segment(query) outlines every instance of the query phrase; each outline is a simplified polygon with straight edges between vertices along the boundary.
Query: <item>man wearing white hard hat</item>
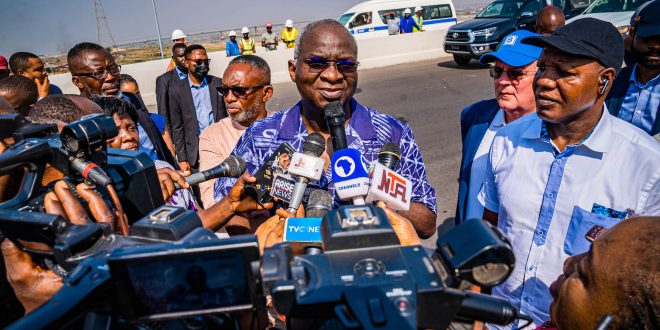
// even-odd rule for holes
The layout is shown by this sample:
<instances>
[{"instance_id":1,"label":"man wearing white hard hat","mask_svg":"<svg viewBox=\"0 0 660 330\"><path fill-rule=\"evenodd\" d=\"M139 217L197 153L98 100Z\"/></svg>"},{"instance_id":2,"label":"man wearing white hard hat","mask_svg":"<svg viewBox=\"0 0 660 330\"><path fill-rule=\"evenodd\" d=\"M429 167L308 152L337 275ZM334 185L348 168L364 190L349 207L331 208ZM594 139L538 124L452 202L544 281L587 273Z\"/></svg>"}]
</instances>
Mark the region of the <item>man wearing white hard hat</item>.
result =
<instances>
[{"instance_id":1,"label":"man wearing white hard hat","mask_svg":"<svg viewBox=\"0 0 660 330\"><path fill-rule=\"evenodd\" d=\"M253 38L250 38L249 34L249 30L247 27L243 27L241 32L243 36L243 37L239 42L240 54L243 55L248 55L256 53L255 44Z\"/></svg>"},{"instance_id":2,"label":"man wearing white hard hat","mask_svg":"<svg viewBox=\"0 0 660 330\"><path fill-rule=\"evenodd\" d=\"M297 29L293 27L293 23L292 20L288 19L285 23L285 29L283 30L281 34L281 38L283 42L286 46L288 48L293 48L295 47L295 43L298 35L298 31Z\"/></svg>"},{"instance_id":3,"label":"man wearing white hard hat","mask_svg":"<svg viewBox=\"0 0 660 330\"><path fill-rule=\"evenodd\" d=\"M236 32L232 30L232 31L229 32L229 39L226 43L225 45L227 57L237 56L241 54L240 48L238 43L236 39Z\"/></svg>"},{"instance_id":4,"label":"man wearing white hard hat","mask_svg":"<svg viewBox=\"0 0 660 330\"><path fill-rule=\"evenodd\" d=\"M415 15L412 17L419 28L413 27L413 32L423 32L423 24L424 20L423 15L423 8L420 6L416 6L415 9Z\"/></svg>"},{"instance_id":5,"label":"man wearing white hard hat","mask_svg":"<svg viewBox=\"0 0 660 330\"><path fill-rule=\"evenodd\" d=\"M173 43L174 44L181 43L186 44L185 39L187 37L183 31L179 29L175 29L172 33L172 35L171 39Z\"/></svg>"},{"instance_id":6,"label":"man wearing white hard hat","mask_svg":"<svg viewBox=\"0 0 660 330\"><path fill-rule=\"evenodd\" d=\"M415 27L419 30L421 30L421 27L417 25L417 24L411 15L411 13L412 13L410 8L406 8L404 11L404 17L401 18L399 25L400 32L401 34L408 33L412 33L413 31L413 27Z\"/></svg>"}]
</instances>

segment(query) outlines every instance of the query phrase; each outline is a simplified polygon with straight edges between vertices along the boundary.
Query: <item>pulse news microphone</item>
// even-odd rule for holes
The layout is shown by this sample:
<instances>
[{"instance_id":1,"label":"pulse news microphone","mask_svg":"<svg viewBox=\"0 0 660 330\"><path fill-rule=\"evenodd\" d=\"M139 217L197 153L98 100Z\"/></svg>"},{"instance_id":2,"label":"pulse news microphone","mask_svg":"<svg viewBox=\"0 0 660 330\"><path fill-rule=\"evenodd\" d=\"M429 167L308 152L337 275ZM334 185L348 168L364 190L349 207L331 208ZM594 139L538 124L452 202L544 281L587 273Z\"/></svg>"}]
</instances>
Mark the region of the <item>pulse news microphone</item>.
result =
<instances>
[{"instance_id":1,"label":"pulse news microphone","mask_svg":"<svg viewBox=\"0 0 660 330\"><path fill-rule=\"evenodd\" d=\"M310 180L315 181L320 180L324 170L325 161L320 157L325 150L325 139L319 133L313 133L308 135L303 144L303 153L297 152L293 154L288 170L289 175L296 176L296 182L292 192L288 210L295 213L302 201L307 184Z\"/></svg>"},{"instance_id":2,"label":"pulse news microphone","mask_svg":"<svg viewBox=\"0 0 660 330\"><path fill-rule=\"evenodd\" d=\"M345 118L345 114L342 105L339 101L333 101L326 106L324 110L324 114L328 127L331 136L331 140L333 145L333 150L336 151L343 149L348 148L347 140L346 135L344 124Z\"/></svg>"},{"instance_id":3,"label":"pulse news microphone","mask_svg":"<svg viewBox=\"0 0 660 330\"><path fill-rule=\"evenodd\" d=\"M217 166L202 172L195 173L185 178L187 183L192 186L202 182L221 177L229 177L236 178L242 175L246 169L246 164L244 159L238 156L230 155L222 163ZM181 188L175 181L175 188L179 189Z\"/></svg>"},{"instance_id":4,"label":"pulse news microphone","mask_svg":"<svg viewBox=\"0 0 660 330\"><path fill-rule=\"evenodd\" d=\"M344 201L352 201L354 205L365 205L364 195L365 197L369 190L369 177L368 172L362 160L361 154L358 150L351 148L346 148L334 152L331 163L332 167L332 176L337 196Z\"/></svg>"},{"instance_id":5,"label":"pulse news microphone","mask_svg":"<svg viewBox=\"0 0 660 330\"><path fill-rule=\"evenodd\" d=\"M398 145L388 142L382 146L381 150L378 155L378 163L374 163L371 173L371 181L368 194L365 202L370 203L376 201L384 201L388 207L394 210L408 211L410 207L412 190L412 182L394 171L400 160L400 149Z\"/></svg>"}]
</instances>

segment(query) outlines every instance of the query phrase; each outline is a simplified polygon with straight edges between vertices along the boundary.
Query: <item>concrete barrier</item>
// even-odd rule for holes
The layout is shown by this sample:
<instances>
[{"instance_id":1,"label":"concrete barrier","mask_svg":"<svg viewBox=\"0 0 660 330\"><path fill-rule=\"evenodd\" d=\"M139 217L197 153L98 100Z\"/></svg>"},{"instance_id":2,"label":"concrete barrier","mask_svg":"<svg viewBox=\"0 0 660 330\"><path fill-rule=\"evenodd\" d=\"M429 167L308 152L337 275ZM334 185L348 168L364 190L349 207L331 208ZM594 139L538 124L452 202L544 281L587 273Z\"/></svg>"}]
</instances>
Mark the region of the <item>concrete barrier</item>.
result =
<instances>
[{"instance_id":1,"label":"concrete barrier","mask_svg":"<svg viewBox=\"0 0 660 330\"><path fill-rule=\"evenodd\" d=\"M361 70L438 58L448 55L444 52L443 43L447 30L439 30L420 33L397 35L379 38L358 40L358 58ZM166 59L123 65L122 72L133 76L139 84L144 103L152 110L156 104L155 85L156 77L165 72L170 60ZM267 52L261 47L257 47L258 54L267 61L271 69L273 84L290 81L287 66L288 61L293 59L293 49L285 49L280 46L279 50ZM231 58L227 58L224 52L213 52L209 54L211 68L210 74L221 77ZM59 86L65 93L78 94L78 89L71 83L71 74L65 74L51 75L50 82Z\"/></svg>"}]
</instances>

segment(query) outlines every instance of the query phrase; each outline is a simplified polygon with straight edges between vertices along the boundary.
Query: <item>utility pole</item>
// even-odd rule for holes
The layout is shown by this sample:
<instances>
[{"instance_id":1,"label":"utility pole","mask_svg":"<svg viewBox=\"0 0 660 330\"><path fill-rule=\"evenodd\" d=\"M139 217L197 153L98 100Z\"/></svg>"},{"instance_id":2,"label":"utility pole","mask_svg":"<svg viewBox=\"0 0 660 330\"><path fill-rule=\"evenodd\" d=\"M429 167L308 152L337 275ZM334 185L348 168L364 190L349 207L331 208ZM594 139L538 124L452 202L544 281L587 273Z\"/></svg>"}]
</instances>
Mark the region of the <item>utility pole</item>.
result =
<instances>
[{"instance_id":1,"label":"utility pole","mask_svg":"<svg viewBox=\"0 0 660 330\"><path fill-rule=\"evenodd\" d=\"M163 47L160 30L159 27L159 23L156 9L155 0L151 0L152 2L153 9L156 26L158 36L158 40L160 49L161 57L163 59L165 58L164 53Z\"/></svg>"},{"instance_id":2,"label":"utility pole","mask_svg":"<svg viewBox=\"0 0 660 330\"><path fill-rule=\"evenodd\" d=\"M113 37L106 17L104 11L101 0L93 0L96 15L97 27L97 39L98 43L102 45L102 31L107 34L111 42L111 46L115 48L117 47L116 43Z\"/></svg>"}]
</instances>

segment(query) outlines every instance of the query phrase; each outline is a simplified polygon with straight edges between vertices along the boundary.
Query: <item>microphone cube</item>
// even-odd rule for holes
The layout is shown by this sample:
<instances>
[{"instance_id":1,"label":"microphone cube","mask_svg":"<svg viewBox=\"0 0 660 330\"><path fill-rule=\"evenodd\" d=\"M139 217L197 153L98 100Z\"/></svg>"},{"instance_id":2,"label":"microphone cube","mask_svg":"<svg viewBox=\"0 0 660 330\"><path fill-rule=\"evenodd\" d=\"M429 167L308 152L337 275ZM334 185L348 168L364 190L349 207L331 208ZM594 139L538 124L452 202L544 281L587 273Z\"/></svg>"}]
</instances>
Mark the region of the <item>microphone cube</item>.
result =
<instances>
[{"instance_id":1,"label":"microphone cube","mask_svg":"<svg viewBox=\"0 0 660 330\"><path fill-rule=\"evenodd\" d=\"M312 181L316 181L320 180L321 176L323 175L325 162L322 158L316 157L302 153L297 152L293 154L290 164L288 168L288 173L295 176L304 177Z\"/></svg>"}]
</instances>

